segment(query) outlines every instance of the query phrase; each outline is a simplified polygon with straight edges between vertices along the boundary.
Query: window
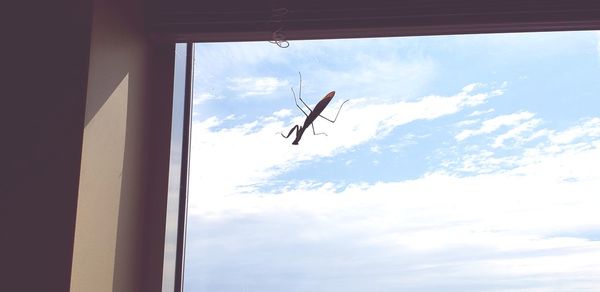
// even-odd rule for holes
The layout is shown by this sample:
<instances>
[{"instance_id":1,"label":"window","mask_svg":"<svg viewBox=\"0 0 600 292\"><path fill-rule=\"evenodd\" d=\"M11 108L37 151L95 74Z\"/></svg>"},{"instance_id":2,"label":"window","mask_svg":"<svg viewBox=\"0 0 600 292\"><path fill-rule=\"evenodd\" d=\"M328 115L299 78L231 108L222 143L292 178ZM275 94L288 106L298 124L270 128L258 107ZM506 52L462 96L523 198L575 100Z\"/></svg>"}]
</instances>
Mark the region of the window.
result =
<instances>
[{"instance_id":1,"label":"window","mask_svg":"<svg viewBox=\"0 0 600 292\"><path fill-rule=\"evenodd\" d=\"M296 41L285 50L266 42L196 44L184 291L398 291L528 289L595 290L600 282L600 220L595 211L600 202L600 99L600 36L594 32L563 32L307 41ZM318 135L307 128L298 145L291 145L296 133L284 140L293 125L302 125L305 115L297 108L290 87L300 96L300 71L302 76L302 98L312 108L327 93L335 90L335 97L322 114L331 120L342 107L335 124L318 117L313 124Z\"/></svg>"}]
</instances>

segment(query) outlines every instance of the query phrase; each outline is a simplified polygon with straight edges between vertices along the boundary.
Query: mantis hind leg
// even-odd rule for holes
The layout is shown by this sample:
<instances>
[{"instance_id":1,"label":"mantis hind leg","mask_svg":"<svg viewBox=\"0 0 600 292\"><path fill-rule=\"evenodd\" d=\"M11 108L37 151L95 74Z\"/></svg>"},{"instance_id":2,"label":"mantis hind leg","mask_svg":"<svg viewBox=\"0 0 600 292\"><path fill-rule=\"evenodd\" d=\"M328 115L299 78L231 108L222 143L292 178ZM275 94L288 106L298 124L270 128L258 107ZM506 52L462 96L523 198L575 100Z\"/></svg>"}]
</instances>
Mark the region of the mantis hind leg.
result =
<instances>
[{"instance_id":1,"label":"mantis hind leg","mask_svg":"<svg viewBox=\"0 0 600 292\"><path fill-rule=\"evenodd\" d=\"M281 132L282 137L286 138L286 139L292 134L295 129L297 133L300 129L300 126L296 125L295 126L291 128L287 135L287 136L282 133Z\"/></svg>"},{"instance_id":2,"label":"mantis hind leg","mask_svg":"<svg viewBox=\"0 0 600 292\"><path fill-rule=\"evenodd\" d=\"M327 134L323 132L321 133L316 133L314 126L314 124L311 124L312 130L314 135L323 135L327 136Z\"/></svg>"},{"instance_id":3,"label":"mantis hind leg","mask_svg":"<svg viewBox=\"0 0 600 292\"><path fill-rule=\"evenodd\" d=\"M350 100L345 100L340 106L340 108L339 108L337 113L334 119L332 120L328 118L323 116L324 115L318 115L322 118L332 123L335 123L344 104Z\"/></svg>"}]
</instances>

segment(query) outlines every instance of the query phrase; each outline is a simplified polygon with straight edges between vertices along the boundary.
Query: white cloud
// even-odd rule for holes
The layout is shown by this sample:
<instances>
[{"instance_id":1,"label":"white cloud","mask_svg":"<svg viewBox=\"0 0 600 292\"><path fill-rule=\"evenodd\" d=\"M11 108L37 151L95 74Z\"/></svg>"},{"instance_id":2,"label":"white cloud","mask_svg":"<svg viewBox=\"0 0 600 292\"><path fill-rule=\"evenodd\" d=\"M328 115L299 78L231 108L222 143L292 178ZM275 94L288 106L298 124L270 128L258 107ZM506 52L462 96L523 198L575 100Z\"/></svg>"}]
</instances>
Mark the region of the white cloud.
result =
<instances>
[{"instance_id":1,"label":"white cloud","mask_svg":"<svg viewBox=\"0 0 600 292\"><path fill-rule=\"evenodd\" d=\"M416 135L412 133L408 133L403 135L394 143L388 144L387 147L391 152L396 153L402 152L406 147L417 144L419 139L428 138L432 134L426 134Z\"/></svg>"},{"instance_id":2,"label":"white cloud","mask_svg":"<svg viewBox=\"0 0 600 292\"><path fill-rule=\"evenodd\" d=\"M589 233L596 239L600 232L600 220L597 215L597 207L600 203L600 141L596 140L582 145L555 145L560 151L548 151L543 147L525 155L523 166L509 172L460 177L439 173L431 173L415 180L366 184L352 184L340 191L330 183L305 182L278 194L243 194L225 197L221 201L204 200L200 212L192 213L187 248L203 252L188 257L189 267L205 271L199 282L236 283L241 286L255 283L258 290L279 290L268 285L267 279L281 279L289 287L317 282L316 290L340 289L347 291L366 289L365 283L384 290L440 288L465 290L465 278L471 290L538 288L555 289L554 279L560 279L561 287L567 290L600 289L600 243L581 234ZM212 271L216 268L233 271L224 275ZM286 278L287 274L305 276ZM572 175L577 180L564 180Z\"/></svg>"},{"instance_id":3,"label":"white cloud","mask_svg":"<svg viewBox=\"0 0 600 292\"><path fill-rule=\"evenodd\" d=\"M205 44L197 47L196 53L197 67L203 69L196 71L194 84L196 92L207 92L216 97L231 97L231 90L240 97L255 97L272 95L278 91L290 95L289 87L293 85L297 91L298 83L298 70L303 74L303 97L308 102L320 99L329 91L336 90L338 99L354 99L366 97L393 100L413 100L417 97L424 95L423 88L432 82L436 76L436 63L430 56L409 54L401 48L402 40L396 39L371 39L367 40L306 41L294 43L286 50L265 42L251 42L238 46L219 44ZM268 69L257 72L253 70L258 63ZM206 109L203 114L210 115L210 109Z\"/></svg>"},{"instance_id":4,"label":"white cloud","mask_svg":"<svg viewBox=\"0 0 600 292\"><path fill-rule=\"evenodd\" d=\"M562 132L554 133L550 135L550 139L553 143L560 144L565 144L570 143L579 138L584 137L600 137L600 118L593 118L584 122L583 125L574 127Z\"/></svg>"},{"instance_id":5,"label":"white cloud","mask_svg":"<svg viewBox=\"0 0 600 292\"><path fill-rule=\"evenodd\" d=\"M464 120L459 122L455 124L456 127L461 128L478 123L479 121L478 119L474 119L472 120Z\"/></svg>"},{"instance_id":6,"label":"white cloud","mask_svg":"<svg viewBox=\"0 0 600 292\"><path fill-rule=\"evenodd\" d=\"M523 61L533 58L543 58L550 59L554 57L567 55L582 49L582 45L590 44L590 39L594 37L592 32L586 31L579 32L557 33L553 32L541 33L537 32L527 33L487 34L474 35L467 38L462 38L444 39L444 45L454 47L456 51L469 51L471 56L475 59L484 56L498 60L506 60L510 59L516 62Z\"/></svg>"},{"instance_id":7,"label":"white cloud","mask_svg":"<svg viewBox=\"0 0 600 292\"><path fill-rule=\"evenodd\" d=\"M193 101L193 105L198 105L206 101L211 100L220 99L223 97L220 97L208 92L202 92L200 93L194 94Z\"/></svg>"},{"instance_id":8,"label":"white cloud","mask_svg":"<svg viewBox=\"0 0 600 292\"><path fill-rule=\"evenodd\" d=\"M544 129L529 135L540 123L532 114L506 115L487 124L487 129L496 129L498 124L515 126L497 137L497 141L520 140L535 136L544 140L518 156L496 157L491 150L473 154L471 167L475 170L489 167L490 171L462 178L449 172L434 172L413 180L395 182L353 183L341 189L336 184L311 181L297 181L277 193L263 193L249 186L282 171L273 167L283 163L285 169L300 161L332 155L374 139L396 127L417 119L433 118L457 112L470 104L484 102L486 98L462 92L452 97L428 97L415 102L377 104L355 101L342 111L339 122L326 130L330 137L307 137L297 147L275 135L285 124L276 117L264 125L254 122L218 130L220 119L212 118L194 124L193 139L188 251L186 266L194 283L200 283L210 290L241 290L249 285L263 291L295 287L299 290L326 291L333 289L348 291L373 289L374 278L382 290L417 289L472 290L540 288L554 290L554 279L559 279L565 290L600 289L600 243L594 239L600 236L600 220L597 215L597 207L600 203L600 140L598 118L589 119L563 131ZM511 163L509 170L499 171L493 165Z\"/></svg>"},{"instance_id":9,"label":"white cloud","mask_svg":"<svg viewBox=\"0 0 600 292\"><path fill-rule=\"evenodd\" d=\"M370 149L371 152L380 154L381 152L381 147L377 145L373 145L375 146L371 146Z\"/></svg>"},{"instance_id":10,"label":"white cloud","mask_svg":"<svg viewBox=\"0 0 600 292\"><path fill-rule=\"evenodd\" d=\"M554 232L557 225L571 223L580 224L579 219L591 220L589 224L600 224L596 217L586 217L585 212L594 212L596 204L574 205L562 205L566 202L600 202L600 197L595 194L600 180L600 140L568 144L554 144L549 136L547 144L543 143L526 149L512 170L465 177L458 177L442 172L429 174L419 179L410 181L368 184L352 184L339 194L332 185L315 182L306 182L277 196L269 195L259 196L229 193L221 194L222 200L211 200L207 194L197 196L203 199L202 204L192 205L191 214L202 215L220 213L222 217L229 214L226 209L231 208L248 213L266 208L273 211L282 206L308 212L320 212L324 210L380 204L379 199L386 201L380 207L400 208L414 211L413 216L428 208L441 210L453 206L449 211L459 216L485 216L490 219L497 215L498 224L507 224L507 219L515 224L510 228L545 228L544 223ZM561 132L553 132L554 136L584 128L594 133L595 118ZM202 173L193 170L191 181L203 181L202 189L218 192L223 190L198 177ZM216 171L221 161L204 160L202 165L194 162L198 157L192 157L194 167L201 165L209 171ZM220 167L230 174L235 174L234 168L242 167L253 157L247 157L243 164L233 159L228 164L231 168ZM229 135L241 132L252 133L255 126L245 126L229 130L219 135ZM556 217L554 213L563 208L581 210L579 214ZM542 218L525 218L531 206L535 206L536 212L544 212ZM222 183L243 186L238 179L220 173L225 177ZM523 218L505 218L511 212L518 212ZM255 168L245 169L247 175L252 179ZM203 124L216 126L215 119L210 119ZM194 184L192 192L203 192ZM493 153L486 151L486 158L493 158ZM200 137L207 134L202 131L196 131ZM248 144L231 145L242 148ZM343 203L346 207L338 205L343 196ZM228 147L227 143L213 142ZM478 210L473 210L472 206L478 206ZM398 216L401 212L390 212Z\"/></svg>"},{"instance_id":11,"label":"white cloud","mask_svg":"<svg viewBox=\"0 0 600 292\"><path fill-rule=\"evenodd\" d=\"M321 66L308 68L304 68L302 72L304 86L303 91L305 96L316 99L321 98L323 94L331 90L336 90L336 95L344 99L349 98L353 99L365 97L371 98L376 97L383 100L411 100L423 94L422 89L435 78L437 65L433 59L426 57L420 57L412 59L403 59L394 54L388 54L376 57L363 53L357 53L347 56L353 66L344 65L330 68Z\"/></svg>"},{"instance_id":12,"label":"white cloud","mask_svg":"<svg viewBox=\"0 0 600 292\"><path fill-rule=\"evenodd\" d=\"M195 58L197 62L202 64L201 74L208 74L219 75L225 72L235 76L246 68L251 65L262 63L282 64L286 62L285 54L289 54L289 50L281 50L265 42L247 42L242 45L233 46L229 44L219 43L206 43L196 47Z\"/></svg>"},{"instance_id":13,"label":"white cloud","mask_svg":"<svg viewBox=\"0 0 600 292\"><path fill-rule=\"evenodd\" d=\"M480 83L471 83L473 84L466 85L463 89L463 91L468 93L473 91L477 88L484 86L484 84Z\"/></svg>"},{"instance_id":14,"label":"white cloud","mask_svg":"<svg viewBox=\"0 0 600 292\"><path fill-rule=\"evenodd\" d=\"M505 141L510 140L514 140L516 144L527 141L536 137L535 136L527 138L523 137L523 133L529 133L537 127L542 123L542 119L531 119L523 122L517 125L511 129L504 133L500 135L496 138L492 147L496 148L503 147Z\"/></svg>"},{"instance_id":15,"label":"white cloud","mask_svg":"<svg viewBox=\"0 0 600 292\"><path fill-rule=\"evenodd\" d=\"M296 71L301 70L306 83L303 92L307 101L316 100L329 90L336 90L337 96L324 115L333 116L342 99L351 97L334 125L318 119L315 125L318 132L326 132L328 136L313 136L309 128L299 146L290 145L291 139L283 140L278 132L287 132L292 125L286 121L296 109L283 109L257 121L230 127L221 127L224 119L215 117L194 123L186 270L186 277L203 286L185 290L228 291L373 291L410 291L414 290L441 291L539 290L600 291L600 220L596 212L600 201L600 118L587 119L567 130L539 129L543 123L533 113L523 112L487 119L478 127L459 133L455 139L461 141L478 134L492 140L488 147L472 148L446 165L446 169L409 181L352 184L346 187L313 181L292 181L278 193L261 193L256 186L303 163L334 156L383 137L413 121L443 117L485 103L490 97L502 94L502 90L477 93L483 85L471 84L452 97L431 96L415 100L423 86L434 80L437 65L433 59L417 55L415 61L394 57L402 47L390 47L379 39L371 39L365 48L390 53L379 59L347 52L357 50L357 46L339 40L332 46L318 45L319 41L294 43L286 50L266 50L263 44L251 44L250 48L216 46L197 59L214 60L202 72L217 72L202 84L231 81L221 76L254 76L244 70L244 65L265 61L290 74L288 84L296 84ZM541 38L524 38L511 35L498 36L478 35L463 44L470 47L479 42L488 43L481 50L492 57L516 56L524 59L566 51L578 52L574 41L554 41L565 36L548 34ZM253 78L231 87L259 95L278 87L268 82L259 87ZM336 70L312 69L310 64L326 63L333 53L350 63L325 66ZM415 141L414 134L404 133L399 144L387 147L395 151ZM502 157L497 153L512 145L528 147ZM290 58L306 67L283 68ZM473 111L471 116L483 120L490 111ZM345 170L359 163L347 158ZM300 125L304 117L298 114L291 121ZM479 119L457 125L463 127L477 124ZM589 40L589 34L570 34ZM314 62L298 62L304 58L315 58ZM472 172L471 176L459 176L462 171ZM526 144L535 139L536 145Z\"/></svg>"},{"instance_id":16,"label":"white cloud","mask_svg":"<svg viewBox=\"0 0 600 292\"><path fill-rule=\"evenodd\" d=\"M545 129L537 129L542 123L541 119L533 119L527 120L520 124L516 125L505 132L496 136L490 135L494 141L490 149L484 145L471 145L470 150L451 161L446 161L444 167L451 173L457 172L483 174L487 173L504 172L508 170L521 168L541 160L553 161L553 156L571 151L577 151L594 146L594 139L600 138L600 117L581 120L579 124L561 131L544 128ZM513 152L507 155L500 155L494 152L499 148L507 147L506 142L510 140L513 142L510 147ZM587 171L593 171L586 167L586 160L582 160L578 169L584 171L573 177L583 177ZM562 161L552 166L557 169L565 168ZM536 139L536 145L524 148L523 146ZM538 173L543 173L549 170L542 168L537 170Z\"/></svg>"},{"instance_id":17,"label":"white cloud","mask_svg":"<svg viewBox=\"0 0 600 292\"><path fill-rule=\"evenodd\" d=\"M488 134L493 132L499 129L504 126L512 126L517 125L523 122L523 121L531 119L535 114L528 112L521 112L517 113L504 115L499 116L483 121L481 127L475 130L464 130L455 136L455 140L461 141L473 136L484 134Z\"/></svg>"},{"instance_id":18,"label":"white cloud","mask_svg":"<svg viewBox=\"0 0 600 292\"><path fill-rule=\"evenodd\" d=\"M212 129L222 123L220 119L213 117L200 122L194 122L192 134L191 190L196 190L200 186L210 189L213 194L232 194L254 190L255 185L265 182L269 178L288 170L305 161L322 157L330 157L372 140L386 135L396 128L416 120L431 119L456 113L465 108L478 105L498 93L483 92L475 93L461 92L453 96L428 96L414 102L386 102L374 103L364 99L352 100L345 105L341 112L338 121L334 124L320 119L314 122L317 132L324 132L328 135L313 136L311 128L306 130L299 146L290 145L295 133L287 140L283 139L279 133L287 133L294 124L302 124L304 116L297 116L292 120L292 124L285 123L275 115L262 120L217 130ZM342 102L338 101L324 112L325 116L332 117ZM194 208L205 203L193 197L190 201L190 211L194 213Z\"/></svg>"},{"instance_id":19,"label":"white cloud","mask_svg":"<svg viewBox=\"0 0 600 292\"><path fill-rule=\"evenodd\" d=\"M229 87L230 89L238 92L242 97L253 96L262 96L269 95L283 88L288 86L288 82L274 77L245 77L243 78L231 78Z\"/></svg>"},{"instance_id":20,"label":"white cloud","mask_svg":"<svg viewBox=\"0 0 600 292\"><path fill-rule=\"evenodd\" d=\"M273 116L279 118L284 118L292 115L292 111L289 109L282 109L273 113Z\"/></svg>"},{"instance_id":21,"label":"white cloud","mask_svg":"<svg viewBox=\"0 0 600 292\"><path fill-rule=\"evenodd\" d=\"M480 111L480 110L473 111L470 115L469 113L469 117L473 117L483 115L489 113L491 113L495 111L495 109L491 108L492 109L484 110Z\"/></svg>"}]
</instances>

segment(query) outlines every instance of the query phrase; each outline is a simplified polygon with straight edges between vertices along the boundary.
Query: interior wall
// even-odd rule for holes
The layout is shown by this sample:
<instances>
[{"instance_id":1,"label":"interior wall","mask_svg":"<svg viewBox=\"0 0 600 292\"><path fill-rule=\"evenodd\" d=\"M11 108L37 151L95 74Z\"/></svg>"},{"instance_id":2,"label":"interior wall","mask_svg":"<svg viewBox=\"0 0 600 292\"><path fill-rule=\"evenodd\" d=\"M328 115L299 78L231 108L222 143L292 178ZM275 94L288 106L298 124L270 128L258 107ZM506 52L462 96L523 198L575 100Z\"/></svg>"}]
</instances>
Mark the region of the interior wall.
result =
<instances>
[{"instance_id":1,"label":"interior wall","mask_svg":"<svg viewBox=\"0 0 600 292\"><path fill-rule=\"evenodd\" d=\"M154 43L144 35L143 6L141 1L98 0L94 2L88 82L83 141L71 287L71 291L159 291L161 286L162 256L164 241L164 224L166 199L171 106L172 62L174 55L174 45Z\"/></svg>"},{"instance_id":2,"label":"interior wall","mask_svg":"<svg viewBox=\"0 0 600 292\"><path fill-rule=\"evenodd\" d=\"M3 73L0 100L0 231L0 267L2 271L0 291L68 291L70 282L74 230L79 178L90 39L91 15L91 0L58 0L32 2L17 1L3 8L2 64L0 69Z\"/></svg>"},{"instance_id":3,"label":"interior wall","mask_svg":"<svg viewBox=\"0 0 600 292\"><path fill-rule=\"evenodd\" d=\"M3 37L2 63L3 81L0 96L0 220L0 266L3 272L0 291L159 291L161 287L171 110L173 44L151 42L144 35L141 0L57 0L36 2L16 2L4 11L9 34Z\"/></svg>"}]
</instances>

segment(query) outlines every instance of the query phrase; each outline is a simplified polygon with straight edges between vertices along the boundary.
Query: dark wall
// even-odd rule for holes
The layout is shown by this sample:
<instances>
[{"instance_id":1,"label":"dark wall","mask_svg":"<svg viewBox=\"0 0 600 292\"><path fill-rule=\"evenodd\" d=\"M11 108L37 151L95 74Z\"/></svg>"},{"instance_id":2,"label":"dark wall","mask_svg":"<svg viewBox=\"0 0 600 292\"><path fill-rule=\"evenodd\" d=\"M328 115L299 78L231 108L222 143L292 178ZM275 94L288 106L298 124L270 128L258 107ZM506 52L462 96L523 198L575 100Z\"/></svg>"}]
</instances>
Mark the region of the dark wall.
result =
<instances>
[{"instance_id":1,"label":"dark wall","mask_svg":"<svg viewBox=\"0 0 600 292\"><path fill-rule=\"evenodd\" d=\"M58 0L36 3L21 1L21 6L2 11L9 17L4 18L9 34L2 36L2 86L0 90L0 234L0 267L2 271L0 291L68 291L73 287L74 251L76 226L85 225L85 218L95 222L118 222L114 227L98 224L98 228L109 228L115 235L111 238L101 238L100 242L108 240L116 255L108 260L113 263L107 270L95 270L93 266L84 266L86 274L97 278L77 278L77 282L92 285L99 283L116 291L160 291L161 286L171 121L171 104L174 44L154 42L144 35L142 0L111 1L114 15L97 23L99 5L105 0ZM125 95L127 101L124 122L109 121L101 125L104 129L88 131L86 140L97 141L99 131L113 138L112 128L117 128L127 134L119 157L108 155L104 161L122 160L122 174L108 181L93 173L103 164L87 165L93 172L82 175L82 153L85 130L94 114L105 106L101 99L89 99L89 76L96 88L105 89L104 95L110 96L118 86L111 81L123 79L122 66L126 70L129 87ZM98 206L78 207L85 196L94 196L93 201L115 203L118 209L111 215L98 210ZM78 261L89 263L103 255L83 251ZM98 188L81 193L80 179L84 176ZM109 55L105 63L91 67L89 61L103 55ZM114 195L103 192L101 187L109 184L117 186ZM129 56L128 63L114 64L113 56ZM107 37L92 45L93 35ZM98 234L98 230L87 229L84 234ZM117 33L101 34L108 29L114 29Z\"/></svg>"},{"instance_id":2,"label":"dark wall","mask_svg":"<svg viewBox=\"0 0 600 292\"><path fill-rule=\"evenodd\" d=\"M20 7L2 11L9 17L3 26L11 32L2 38L2 92L0 96L1 138L0 212L3 225L1 235L2 257L0 261L3 276L0 285L0 291L65 291L69 289L82 142L91 24L91 0L60 0L35 3L22 3Z\"/></svg>"}]
</instances>

